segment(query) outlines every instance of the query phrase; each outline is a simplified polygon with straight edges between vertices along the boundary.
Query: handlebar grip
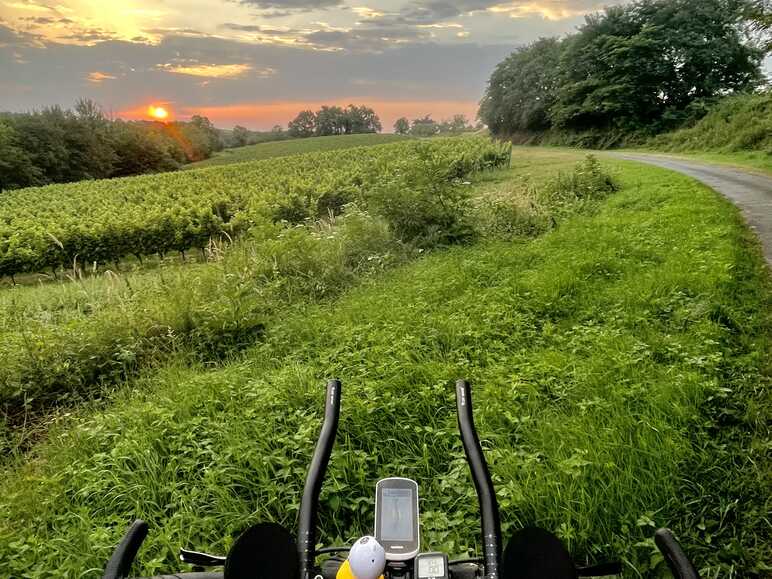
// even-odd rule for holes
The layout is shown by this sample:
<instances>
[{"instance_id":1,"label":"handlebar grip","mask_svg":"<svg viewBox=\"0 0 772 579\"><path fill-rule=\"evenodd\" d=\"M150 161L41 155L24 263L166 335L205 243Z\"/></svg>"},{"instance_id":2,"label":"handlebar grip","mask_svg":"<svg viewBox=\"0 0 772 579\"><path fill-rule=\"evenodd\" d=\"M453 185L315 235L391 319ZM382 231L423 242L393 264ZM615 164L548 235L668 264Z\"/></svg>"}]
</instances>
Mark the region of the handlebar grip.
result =
<instances>
[{"instance_id":1,"label":"handlebar grip","mask_svg":"<svg viewBox=\"0 0 772 579\"><path fill-rule=\"evenodd\" d=\"M655 533L654 538L657 546L665 558L667 564L674 576L678 579L700 579L699 575L691 562L670 530L665 528L660 528Z\"/></svg>"},{"instance_id":2,"label":"handlebar grip","mask_svg":"<svg viewBox=\"0 0 772 579\"><path fill-rule=\"evenodd\" d=\"M497 579L499 575L499 563L501 559L502 546L498 505L492 481L474 424L472 405L471 388L468 382L464 380L458 380L456 384L456 393L458 424L464 448L478 498L481 518L485 579Z\"/></svg>"},{"instance_id":3,"label":"handlebar grip","mask_svg":"<svg viewBox=\"0 0 772 579\"><path fill-rule=\"evenodd\" d=\"M130 568L135 558L137 553L148 533L148 524L138 518L129 527L113 553L105 568L103 579L123 579L129 576Z\"/></svg>"},{"instance_id":4,"label":"handlebar grip","mask_svg":"<svg viewBox=\"0 0 772 579\"><path fill-rule=\"evenodd\" d=\"M337 380L330 380L327 385L325 401L325 414L321 430L308 473L301 502L298 527L297 544L300 572L300 579L309 579L312 573L315 559L316 529L317 512L319 495L336 436L340 412L341 390L341 382Z\"/></svg>"}]
</instances>

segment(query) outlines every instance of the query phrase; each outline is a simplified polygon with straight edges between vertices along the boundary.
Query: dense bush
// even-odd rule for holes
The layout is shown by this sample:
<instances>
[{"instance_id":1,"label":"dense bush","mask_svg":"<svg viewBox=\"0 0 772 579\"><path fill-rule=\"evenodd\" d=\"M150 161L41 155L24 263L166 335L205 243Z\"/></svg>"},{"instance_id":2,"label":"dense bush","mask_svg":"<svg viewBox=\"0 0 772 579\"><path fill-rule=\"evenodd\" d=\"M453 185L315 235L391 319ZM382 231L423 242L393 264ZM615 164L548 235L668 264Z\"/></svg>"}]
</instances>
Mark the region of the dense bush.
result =
<instances>
[{"instance_id":1,"label":"dense bush","mask_svg":"<svg viewBox=\"0 0 772 579\"><path fill-rule=\"evenodd\" d=\"M729 97L722 100L701 120L688 128L659 136L651 140L648 145L658 149L669 151L716 151L731 152L752 150L762 152L772 156L772 92L756 95L741 95Z\"/></svg>"},{"instance_id":2,"label":"dense bush","mask_svg":"<svg viewBox=\"0 0 772 579\"><path fill-rule=\"evenodd\" d=\"M223 147L219 132L205 117L195 116L188 122L127 122L108 119L94 102L82 99L72 111L54 107L23 114L0 113L0 192L17 188L166 171L176 169L184 164L204 159Z\"/></svg>"},{"instance_id":3,"label":"dense bush","mask_svg":"<svg viewBox=\"0 0 772 579\"><path fill-rule=\"evenodd\" d=\"M653 134L674 128L697 117L712 99L729 94L752 90L760 85L763 78L760 67L764 54L745 34L749 17L747 0L637 0L626 5L609 7L602 13L589 15L577 33L562 39L542 39L519 49L498 65L491 77L478 114L495 135L515 136L520 140L529 139L528 135L555 132L547 141L594 146L614 146L639 133Z\"/></svg>"},{"instance_id":4,"label":"dense bush","mask_svg":"<svg viewBox=\"0 0 772 579\"><path fill-rule=\"evenodd\" d=\"M203 246L215 263L139 277L136 282L104 282L118 296L95 308L89 297L83 315L52 324L48 313L39 319L11 305L0 318L0 354L4 362L0 370L0 400L13 420L31 410L98 394L101 385L115 383L181 349L204 361L218 360L255 342L280 306L330 297L350 285L359 276L403 260L418 250L460 241L472 234L465 210L468 188L459 181L473 172L503 166L509 163L509 148L483 139L450 140L421 143L412 141L333 155L321 153L256 163L253 167L221 168L163 176L169 185L180 186L182 176L191 178L190 185L209 183L232 186L248 215L234 215L226 196L217 210L218 223L240 223L238 230L245 237L223 252L224 242L215 238ZM130 212L126 206L119 212L126 225L109 232L126 247L130 240L120 238L133 218L142 227L141 216L152 212L152 204L138 204ZM146 178L134 178L105 184L125 203L128 191ZM167 234L184 249L191 241L173 219L159 220L169 227ZM172 187L166 191L172 203L179 204L183 196ZM198 187L192 187L190 199L199 202ZM213 217L210 201L204 199L206 215ZM244 183L256 183L251 196ZM409 198L411 206L400 205ZM404 221L416 212L409 224Z\"/></svg>"},{"instance_id":5,"label":"dense bush","mask_svg":"<svg viewBox=\"0 0 772 579\"><path fill-rule=\"evenodd\" d=\"M448 180L478 169L505 164L509 159L509 148L483 139L447 139L423 143L408 141L382 147L272 159L246 164L118 180L106 180L12 191L0 199L0 276L68 267L76 260L88 263L112 262L129 255L137 256L206 247L212 238L235 237L270 215L275 219L298 223L317 214L321 198L338 196L337 205L358 200L377 182L386 177L401 180L409 179L427 156L436 156L447 168L440 177Z\"/></svg>"},{"instance_id":6,"label":"dense bush","mask_svg":"<svg viewBox=\"0 0 772 579\"><path fill-rule=\"evenodd\" d=\"M7 420L14 424L53 406L101 395L103 389L181 352L200 362L216 362L251 345L278 321L276 316L286 307L333 297L366 275L399 264L431 248L477 237L510 239L517 236L534 236L551 228L559 220L613 190L610 178L590 159L565 175L559 174L539 188L529 189L525 198L512 194L488 201L471 199L468 183L447 181L447 167L424 149L423 160L399 188L392 184L376 189L366 210L360 203L347 203L340 214L306 220L298 225L264 222L230 247L209 249L211 263L161 269L132 277L80 280L68 293L67 303L53 310L73 311L77 314L53 313L43 286L40 298L16 305L10 304L0 311L0 354L5 362L0 368L0 403L5 409ZM399 202L408 197L419 218L400 223L406 217L386 197L393 194ZM438 192L445 197L438 203Z\"/></svg>"}]
</instances>

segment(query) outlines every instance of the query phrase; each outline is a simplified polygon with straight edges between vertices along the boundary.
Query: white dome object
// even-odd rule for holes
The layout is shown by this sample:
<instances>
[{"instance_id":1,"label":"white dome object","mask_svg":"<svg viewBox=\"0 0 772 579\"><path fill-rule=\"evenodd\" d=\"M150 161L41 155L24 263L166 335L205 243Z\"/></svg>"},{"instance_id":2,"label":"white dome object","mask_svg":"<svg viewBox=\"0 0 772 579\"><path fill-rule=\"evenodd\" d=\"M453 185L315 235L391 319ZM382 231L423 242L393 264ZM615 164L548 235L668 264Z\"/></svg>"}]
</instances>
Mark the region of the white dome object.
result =
<instances>
[{"instance_id":1,"label":"white dome object","mask_svg":"<svg viewBox=\"0 0 772 579\"><path fill-rule=\"evenodd\" d=\"M378 579L382 574L384 570L386 561L385 556L385 552L383 548L373 536L365 536L356 541L350 550L348 558L351 570L356 579Z\"/></svg>"}]
</instances>

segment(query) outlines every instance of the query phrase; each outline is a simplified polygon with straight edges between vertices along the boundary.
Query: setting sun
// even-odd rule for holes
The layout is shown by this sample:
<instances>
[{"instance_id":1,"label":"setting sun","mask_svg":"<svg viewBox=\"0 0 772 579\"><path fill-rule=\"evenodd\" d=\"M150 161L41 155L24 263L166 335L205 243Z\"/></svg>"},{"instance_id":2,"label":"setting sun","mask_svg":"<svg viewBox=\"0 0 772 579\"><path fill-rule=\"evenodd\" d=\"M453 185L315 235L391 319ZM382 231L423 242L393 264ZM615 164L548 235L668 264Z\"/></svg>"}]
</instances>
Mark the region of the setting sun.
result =
<instances>
[{"instance_id":1,"label":"setting sun","mask_svg":"<svg viewBox=\"0 0 772 579\"><path fill-rule=\"evenodd\" d=\"M155 106L151 105L148 109L148 113L150 117L159 120L165 120L169 117L169 113L165 107L159 106Z\"/></svg>"}]
</instances>

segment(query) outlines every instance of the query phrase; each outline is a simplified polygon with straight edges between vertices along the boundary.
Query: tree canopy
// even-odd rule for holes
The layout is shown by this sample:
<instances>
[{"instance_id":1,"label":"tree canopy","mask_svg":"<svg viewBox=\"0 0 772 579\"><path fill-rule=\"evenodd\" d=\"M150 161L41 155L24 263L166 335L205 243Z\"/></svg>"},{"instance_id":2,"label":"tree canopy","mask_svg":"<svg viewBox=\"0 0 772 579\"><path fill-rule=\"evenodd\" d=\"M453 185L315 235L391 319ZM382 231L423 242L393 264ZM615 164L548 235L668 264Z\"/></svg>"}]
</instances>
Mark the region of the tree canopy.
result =
<instances>
[{"instance_id":1,"label":"tree canopy","mask_svg":"<svg viewBox=\"0 0 772 579\"><path fill-rule=\"evenodd\" d=\"M350 104L345 108L337 106L323 106L317 111L305 110L300 112L288 125L288 131L291 136L300 138L314 136L324 136L344 134L377 133L383 129L378 115L369 107Z\"/></svg>"},{"instance_id":2,"label":"tree canopy","mask_svg":"<svg viewBox=\"0 0 772 579\"><path fill-rule=\"evenodd\" d=\"M206 158L223 146L220 132L206 117L194 116L190 122L129 122L108 119L96 102L81 99L71 111L60 107L51 107L29 113L0 113L0 190L90 179L104 178L173 170L186 163Z\"/></svg>"},{"instance_id":3,"label":"tree canopy","mask_svg":"<svg viewBox=\"0 0 772 579\"><path fill-rule=\"evenodd\" d=\"M617 129L635 131L644 128L655 131L679 124L690 114L695 103L727 94L756 88L762 79L760 64L765 52L745 33L752 3L748 0L638 0L628 5L610 7L601 13L589 15L576 34L561 39L553 38L541 39L516 51L495 68L481 104L479 115L495 135L509 135L520 132L538 132L554 127L573 131Z\"/></svg>"}]
</instances>

